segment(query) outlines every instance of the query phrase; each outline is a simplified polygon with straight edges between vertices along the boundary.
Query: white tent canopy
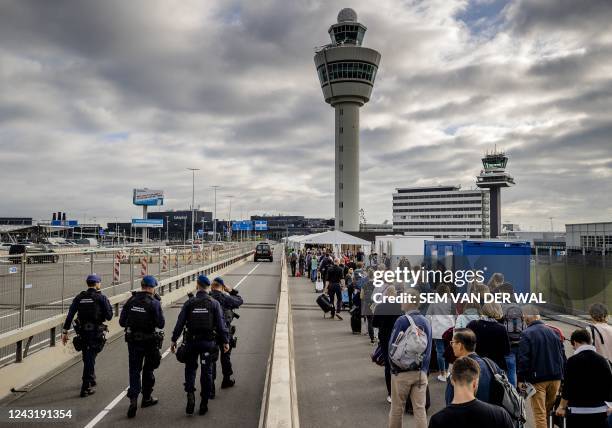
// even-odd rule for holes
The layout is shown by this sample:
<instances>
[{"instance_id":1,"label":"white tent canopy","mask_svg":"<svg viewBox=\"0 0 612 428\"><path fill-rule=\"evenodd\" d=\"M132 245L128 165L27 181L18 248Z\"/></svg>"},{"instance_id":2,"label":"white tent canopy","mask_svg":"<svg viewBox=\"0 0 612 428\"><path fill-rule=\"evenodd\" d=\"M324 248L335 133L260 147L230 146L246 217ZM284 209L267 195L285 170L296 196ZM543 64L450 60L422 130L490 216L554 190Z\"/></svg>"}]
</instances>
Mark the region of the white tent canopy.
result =
<instances>
[{"instance_id":1,"label":"white tent canopy","mask_svg":"<svg viewBox=\"0 0 612 428\"><path fill-rule=\"evenodd\" d=\"M351 235L337 230L329 231L311 235L307 235L300 238L299 242L303 244L311 244L334 245L357 245L370 247L371 243L368 241Z\"/></svg>"}]
</instances>

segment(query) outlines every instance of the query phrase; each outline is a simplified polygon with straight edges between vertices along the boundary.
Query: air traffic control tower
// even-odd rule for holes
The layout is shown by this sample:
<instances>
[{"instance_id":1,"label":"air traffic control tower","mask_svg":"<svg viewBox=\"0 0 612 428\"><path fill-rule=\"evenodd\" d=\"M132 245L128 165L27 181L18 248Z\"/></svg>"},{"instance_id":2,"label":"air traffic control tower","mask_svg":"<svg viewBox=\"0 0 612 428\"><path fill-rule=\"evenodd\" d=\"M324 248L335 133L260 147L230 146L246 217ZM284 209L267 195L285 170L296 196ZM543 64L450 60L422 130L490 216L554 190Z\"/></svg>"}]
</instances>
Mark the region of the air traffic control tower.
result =
<instances>
[{"instance_id":1,"label":"air traffic control tower","mask_svg":"<svg viewBox=\"0 0 612 428\"><path fill-rule=\"evenodd\" d=\"M486 153L482 159L483 169L477 178L476 187L489 189L490 201L490 238L497 238L501 230L501 188L515 185L514 178L505 172L508 158L503 152L494 151L493 153Z\"/></svg>"},{"instance_id":2,"label":"air traffic control tower","mask_svg":"<svg viewBox=\"0 0 612 428\"><path fill-rule=\"evenodd\" d=\"M381 56L377 51L361 46L367 28L358 22L356 12L349 8L339 11L336 24L331 25L328 31L332 43L317 50L314 59L325 101L335 108L335 230L352 231L359 231L359 108L369 101Z\"/></svg>"}]
</instances>

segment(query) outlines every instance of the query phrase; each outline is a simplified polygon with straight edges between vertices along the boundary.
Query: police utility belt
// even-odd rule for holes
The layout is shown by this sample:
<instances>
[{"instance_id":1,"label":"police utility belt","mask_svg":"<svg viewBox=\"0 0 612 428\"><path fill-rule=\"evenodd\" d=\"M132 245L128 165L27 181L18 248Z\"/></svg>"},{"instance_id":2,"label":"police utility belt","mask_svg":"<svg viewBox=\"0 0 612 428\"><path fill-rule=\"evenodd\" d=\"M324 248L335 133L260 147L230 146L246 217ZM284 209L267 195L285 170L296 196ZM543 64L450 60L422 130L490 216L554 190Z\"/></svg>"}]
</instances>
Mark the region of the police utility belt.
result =
<instances>
[{"instance_id":1,"label":"police utility belt","mask_svg":"<svg viewBox=\"0 0 612 428\"><path fill-rule=\"evenodd\" d=\"M216 341L217 337L216 331L212 330L204 332L191 332L186 328L183 333L183 337L187 342L204 341Z\"/></svg>"},{"instance_id":2,"label":"police utility belt","mask_svg":"<svg viewBox=\"0 0 612 428\"><path fill-rule=\"evenodd\" d=\"M155 343L158 348L162 347L164 336L164 331L156 331L148 333L139 331L135 331L128 327L125 331L125 338L126 342L131 343Z\"/></svg>"}]
</instances>

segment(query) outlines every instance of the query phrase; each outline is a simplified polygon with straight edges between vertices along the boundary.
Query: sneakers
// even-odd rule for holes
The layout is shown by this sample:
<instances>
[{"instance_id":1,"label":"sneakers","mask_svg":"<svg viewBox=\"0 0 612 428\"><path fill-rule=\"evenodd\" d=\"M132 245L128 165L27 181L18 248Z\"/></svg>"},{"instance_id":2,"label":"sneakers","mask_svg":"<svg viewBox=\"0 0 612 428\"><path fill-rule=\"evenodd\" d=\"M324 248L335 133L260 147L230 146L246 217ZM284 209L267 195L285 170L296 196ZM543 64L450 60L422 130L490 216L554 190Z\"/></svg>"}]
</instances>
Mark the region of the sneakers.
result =
<instances>
[{"instance_id":1,"label":"sneakers","mask_svg":"<svg viewBox=\"0 0 612 428\"><path fill-rule=\"evenodd\" d=\"M235 380L230 378L224 378L221 384L221 388L224 389L233 387L235 384Z\"/></svg>"},{"instance_id":2,"label":"sneakers","mask_svg":"<svg viewBox=\"0 0 612 428\"><path fill-rule=\"evenodd\" d=\"M190 415L194 414L195 402L195 396L193 392L189 392L188 391L187 396L186 413Z\"/></svg>"},{"instance_id":3,"label":"sneakers","mask_svg":"<svg viewBox=\"0 0 612 428\"><path fill-rule=\"evenodd\" d=\"M157 404L159 400L155 397L150 396L148 397L143 397L141 403L141 407L144 408L153 406Z\"/></svg>"},{"instance_id":4,"label":"sneakers","mask_svg":"<svg viewBox=\"0 0 612 428\"><path fill-rule=\"evenodd\" d=\"M136 414L137 408L137 398L134 398L130 399L130 404L128 409L127 416L129 418L134 418Z\"/></svg>"},{"instance_id":5,"label":"sneakers","mask_svg":"<svg viewBox=\"0 0 612 428\"><path fill-rule=\"evenodd\" d=\"M441 382L446 382L446 376L444 376L441 374L437 376L437 379Z\"/></svg>"},{"instance_id":6,"label":"sneakers","mask_svg":"<svg viewBox=\"0 0 612 428\"><path fill-rule=\"evenodd\" d=\"M390 405L392 401L390 396L387 396L386 402L387 401Z\"/></svg>"}]
</instances>

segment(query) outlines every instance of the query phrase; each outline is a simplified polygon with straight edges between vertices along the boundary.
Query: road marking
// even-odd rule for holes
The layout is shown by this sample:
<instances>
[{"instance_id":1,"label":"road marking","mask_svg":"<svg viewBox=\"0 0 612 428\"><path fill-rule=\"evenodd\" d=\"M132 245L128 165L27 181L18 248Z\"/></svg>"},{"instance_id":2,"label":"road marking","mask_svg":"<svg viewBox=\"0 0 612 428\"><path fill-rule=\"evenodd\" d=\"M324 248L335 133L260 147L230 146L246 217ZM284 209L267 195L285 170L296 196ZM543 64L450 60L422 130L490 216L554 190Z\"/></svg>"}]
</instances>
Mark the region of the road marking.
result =
<instances>
[{"instance_id":1,"label":"road marking","mask_svg":"<svg viewBox=\"0 0 612 428\"><path fill-rule=\"evenodd\" d=\"M101 411L84 427L86 428L91 428L95 426L99 422L127 395L128 387L127 387L117 396ZM171 346L162 354L161 358L164 359L171 351ZM182 339L177 340L177 347L181 343Z\"/></svg>"},{"instance_id":2,"label":"road marking","mask_svg":"<svg viewBox=\"0 0 612 428\"><path fill-rule=\"evenodd\" d=\"M233 288L234 289L238 288L243 281L262 263L259 263L244 276Z\"/></svg>"}]
</instances>

